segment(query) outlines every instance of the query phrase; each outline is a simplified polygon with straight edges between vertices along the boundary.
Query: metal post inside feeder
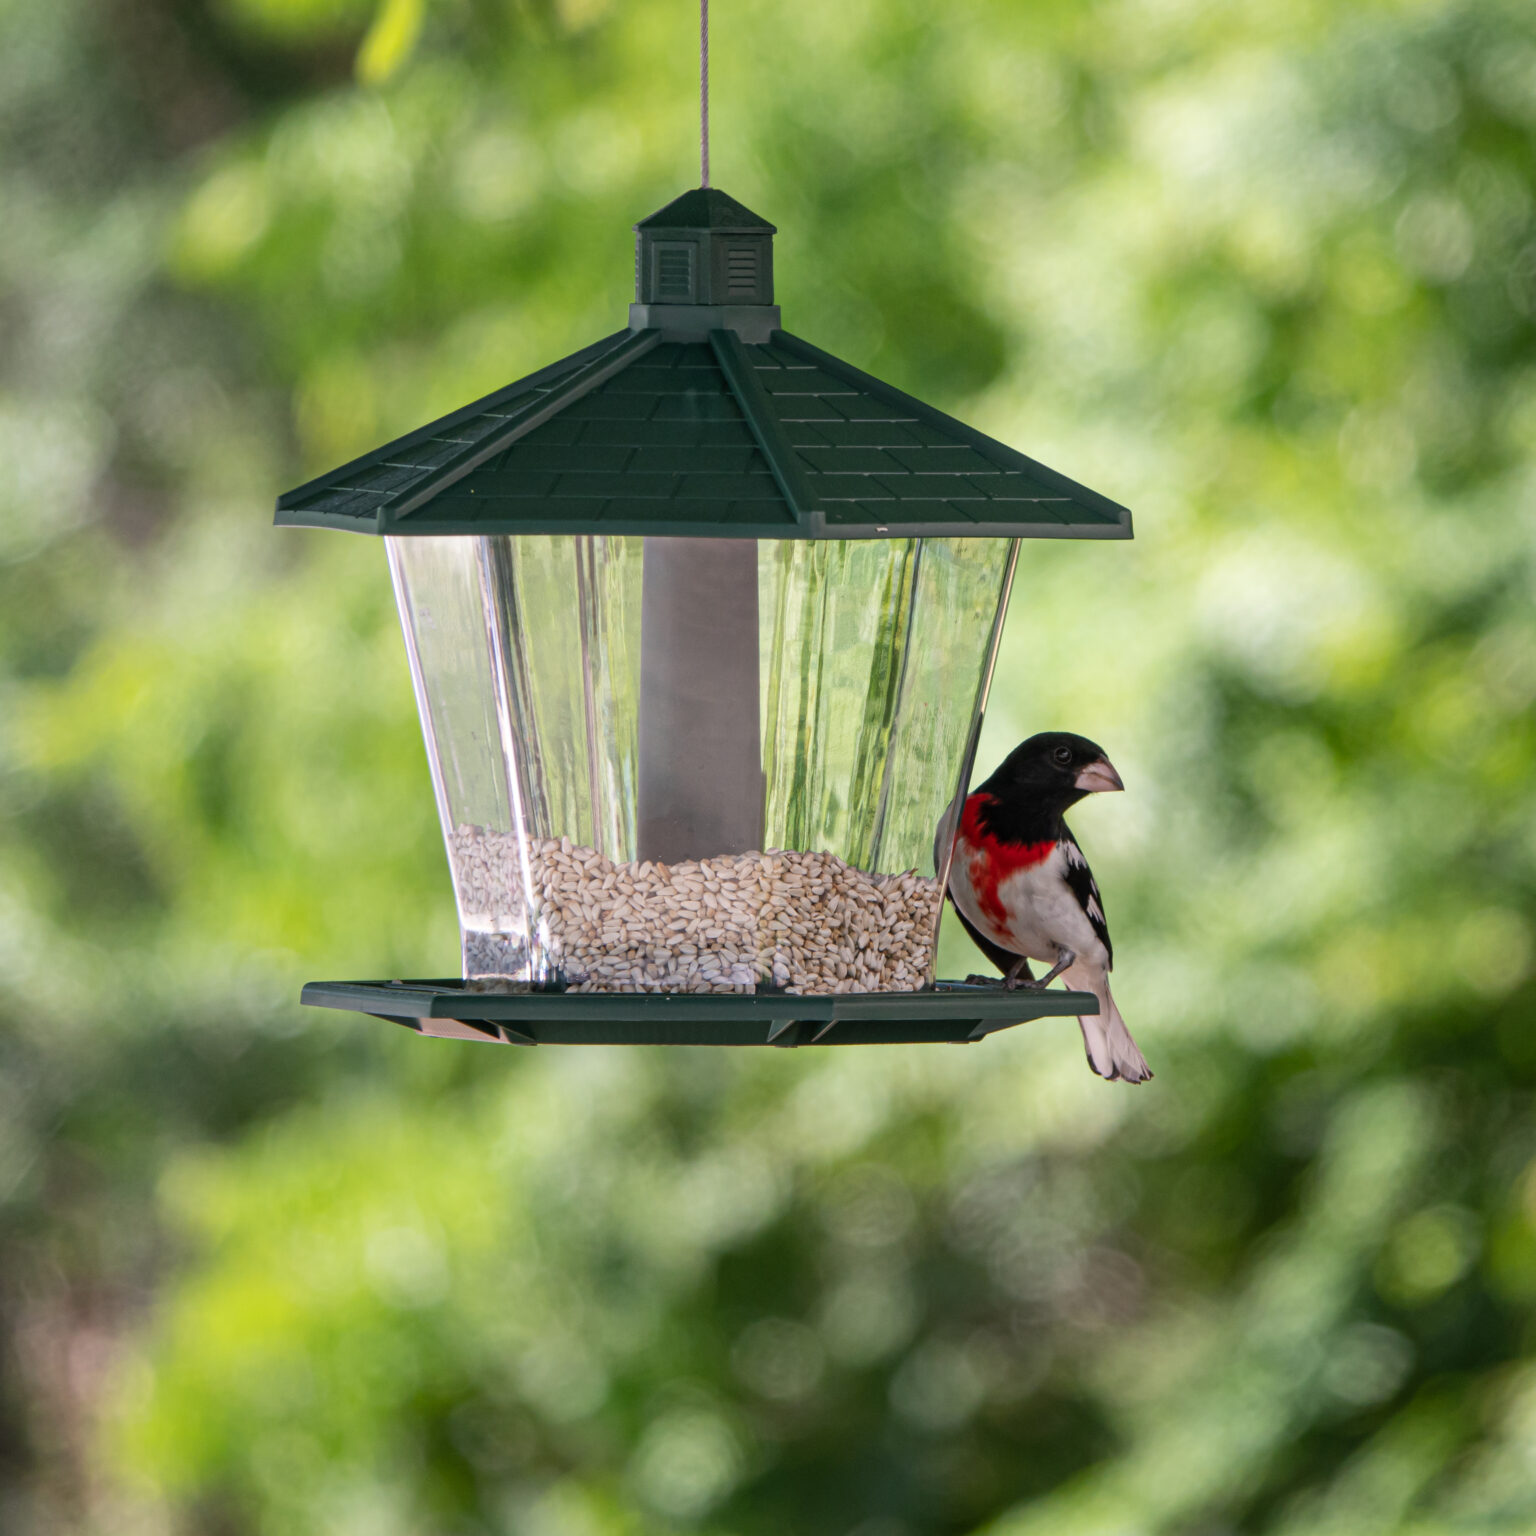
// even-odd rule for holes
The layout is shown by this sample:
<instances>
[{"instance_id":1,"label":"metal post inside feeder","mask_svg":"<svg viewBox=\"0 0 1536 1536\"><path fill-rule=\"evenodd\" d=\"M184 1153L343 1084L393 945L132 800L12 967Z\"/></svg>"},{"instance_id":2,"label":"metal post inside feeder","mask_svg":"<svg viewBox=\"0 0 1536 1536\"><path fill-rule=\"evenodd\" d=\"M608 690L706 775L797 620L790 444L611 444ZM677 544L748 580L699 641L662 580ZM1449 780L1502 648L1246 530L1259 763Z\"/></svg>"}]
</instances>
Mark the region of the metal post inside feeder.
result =
<instances>
[{"instance_id":1,"label":"metal post inside feeder","mask_svg":"<svg viewBox=\"0 0 1536 1536\"><path fill-rule=\"evenodd\" d=\"M647 537L644 542L639 723L638 858L667 864L746 852L763 845L763 797L760 738L757 542L752 540Z\"/></svg>"}]
</instances>

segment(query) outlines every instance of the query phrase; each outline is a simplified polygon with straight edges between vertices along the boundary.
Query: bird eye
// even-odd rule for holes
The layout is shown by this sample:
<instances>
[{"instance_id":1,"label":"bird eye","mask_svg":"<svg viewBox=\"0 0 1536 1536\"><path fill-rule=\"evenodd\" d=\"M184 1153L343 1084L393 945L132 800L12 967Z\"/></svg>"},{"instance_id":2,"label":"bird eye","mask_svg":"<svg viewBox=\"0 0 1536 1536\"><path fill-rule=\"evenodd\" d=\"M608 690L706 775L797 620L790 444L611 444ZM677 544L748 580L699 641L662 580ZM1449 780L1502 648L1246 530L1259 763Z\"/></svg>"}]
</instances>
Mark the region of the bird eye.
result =
<instances>
[{"instance_id":1,"label":"bird eye","mask_svg":"<svg viewBox=\"0 0 1536 1536\"><path fill-rule=\"evenodd\" d=\"M1071 765L1072 757L1072 752L1070 748L1065 746L1060 746L1052 751L1052 757L1055 762L1063 766Z\"/></svg>"}]
</instances>

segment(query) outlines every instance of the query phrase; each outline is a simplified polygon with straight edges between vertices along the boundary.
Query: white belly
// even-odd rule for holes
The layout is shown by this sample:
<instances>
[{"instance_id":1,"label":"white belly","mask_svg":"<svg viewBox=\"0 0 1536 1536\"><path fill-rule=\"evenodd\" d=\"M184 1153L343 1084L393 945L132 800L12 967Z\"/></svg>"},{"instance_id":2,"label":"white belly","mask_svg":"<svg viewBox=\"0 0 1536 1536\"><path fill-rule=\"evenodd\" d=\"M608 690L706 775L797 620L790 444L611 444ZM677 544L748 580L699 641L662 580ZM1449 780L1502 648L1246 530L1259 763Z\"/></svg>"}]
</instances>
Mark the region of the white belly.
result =
<instances>
[{"instance_id":1,"label":"white belly","mask_svg":"<svg viewBox=\"0 0 1536 1536\"><path fill-rule=\"evenodd\" d=\"M962 837L956 845L949 886L959 909L978 931L1000 947L1035 960L1055 963L1063 946L1084 960L1102 967L1107 959L1104 948L1065 877L1065 854L1058 843L1044 861L1016 871L997 883L996 899L973 886L973 860L977 859L976 850Z\"/></svg>"}]
</instances>

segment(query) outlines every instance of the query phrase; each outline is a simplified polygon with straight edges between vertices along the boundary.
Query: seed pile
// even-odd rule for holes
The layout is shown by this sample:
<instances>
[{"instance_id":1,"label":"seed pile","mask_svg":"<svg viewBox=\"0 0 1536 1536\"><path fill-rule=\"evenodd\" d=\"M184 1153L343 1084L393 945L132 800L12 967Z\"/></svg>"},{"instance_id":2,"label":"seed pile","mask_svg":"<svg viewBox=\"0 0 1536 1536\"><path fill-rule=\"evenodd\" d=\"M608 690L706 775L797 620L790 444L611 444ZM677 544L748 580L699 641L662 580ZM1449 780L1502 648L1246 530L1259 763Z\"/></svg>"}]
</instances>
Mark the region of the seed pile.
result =
<instances>
[{"instance_id":1,"label":"seed pile","mask_svg":"<svg viewBox=\"0 0 1536 1536\"><path fill-rule=\"evenodd\" d=\"M527 846L528 874L544 949L575 992L752 992L762 982L795 994L916 990L926 983L941 895L938 881L909 872L889 875L865 873L832 854L772 850L666 865L649 862L620 864L566 839L533 841ZM466 934L466 969L473 975L513 975L522 969L528 923L517 839L511 835L461 824L451 839L462 910L477 930Z\"/></svg>"}]
</instances>

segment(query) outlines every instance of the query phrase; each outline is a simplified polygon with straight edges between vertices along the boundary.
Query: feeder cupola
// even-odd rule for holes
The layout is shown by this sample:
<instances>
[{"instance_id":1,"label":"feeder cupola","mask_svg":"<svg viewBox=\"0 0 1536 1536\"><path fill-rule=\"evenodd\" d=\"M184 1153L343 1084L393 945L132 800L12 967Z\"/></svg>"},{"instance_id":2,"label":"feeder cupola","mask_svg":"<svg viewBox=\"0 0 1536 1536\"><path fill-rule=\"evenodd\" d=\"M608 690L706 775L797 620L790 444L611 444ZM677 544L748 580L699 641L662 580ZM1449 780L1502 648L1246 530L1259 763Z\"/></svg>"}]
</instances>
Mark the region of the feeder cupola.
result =
<instances>
[{"instance_id":1,"label":"feeder cupola","mask_svg":"<svg viewBox=\"0 0 1536 1536\"><path fill-rule=\"evenodd\" d=\"M780 324L778 307L773 304L773 226L718 188L692 189L636 225L636 295L630 314L631 330L657 329L673 337L704 337L712 329L734 330L748 341L763 342Z\"/></svg>"}]
</instances>

